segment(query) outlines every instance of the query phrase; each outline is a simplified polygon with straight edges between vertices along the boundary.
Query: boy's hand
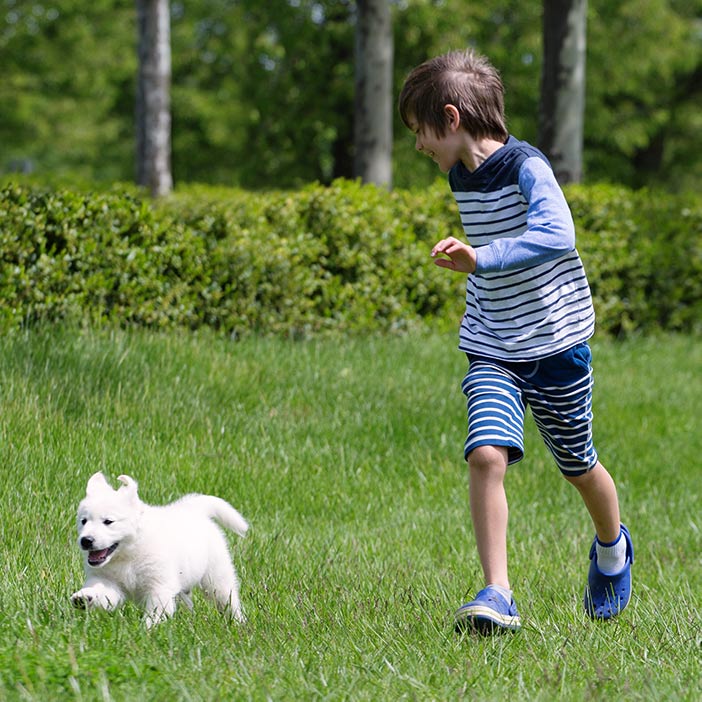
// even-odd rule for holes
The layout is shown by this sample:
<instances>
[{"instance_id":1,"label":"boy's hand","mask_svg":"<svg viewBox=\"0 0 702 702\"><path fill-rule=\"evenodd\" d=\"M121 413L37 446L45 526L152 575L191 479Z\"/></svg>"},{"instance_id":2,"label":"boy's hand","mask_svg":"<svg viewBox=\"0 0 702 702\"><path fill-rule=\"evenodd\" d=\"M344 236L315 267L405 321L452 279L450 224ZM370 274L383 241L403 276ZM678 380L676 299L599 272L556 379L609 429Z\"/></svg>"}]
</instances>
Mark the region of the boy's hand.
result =
<instances>
[{"instance_id":1,"label":"boy's hand","mask_svg":"<svg viewBox=\"0 0 702 702\"><path fill-rule=\"evenodd\" d=\"M476 270L477 257L475 249L461 241L453 237L448 238L440 241L432 248L431 256L435 257L440 254L443 254L449 258L438 258L433 262L438 266L443 267L457 272L472 273Z\"/></svg>"}]
</instances>

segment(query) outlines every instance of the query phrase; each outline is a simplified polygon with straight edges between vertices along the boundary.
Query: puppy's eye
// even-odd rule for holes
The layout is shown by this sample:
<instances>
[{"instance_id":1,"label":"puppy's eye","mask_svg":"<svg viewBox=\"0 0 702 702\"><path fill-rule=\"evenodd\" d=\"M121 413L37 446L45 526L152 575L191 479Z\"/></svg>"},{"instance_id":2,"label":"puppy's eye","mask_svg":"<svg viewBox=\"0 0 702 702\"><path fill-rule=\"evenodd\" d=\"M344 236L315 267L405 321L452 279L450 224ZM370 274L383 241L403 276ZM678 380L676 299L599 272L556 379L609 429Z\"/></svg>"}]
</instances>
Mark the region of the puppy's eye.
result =
<instances>
[{"instance_id":1,"label":"puppy's eye","mask_svg":"<svg viewBox=\"0 0 702 702\"><path fill-rule=\"evenodd\" d=\"M85 525L87 522L88 521L86 517L82 518L80 522L82 524L80 525Z\"/></svg>"},{"instance_id":2,"label":"puppy's eye","mask_svg":"<svg viewBox=\"0 0 702 702\"><path fill-rule=\"evenodd\" d=\"M103 522L104 525L108 526L112 524L113 522L113 520L109 519L104 519Z\"/></svg>"}]
</instances>

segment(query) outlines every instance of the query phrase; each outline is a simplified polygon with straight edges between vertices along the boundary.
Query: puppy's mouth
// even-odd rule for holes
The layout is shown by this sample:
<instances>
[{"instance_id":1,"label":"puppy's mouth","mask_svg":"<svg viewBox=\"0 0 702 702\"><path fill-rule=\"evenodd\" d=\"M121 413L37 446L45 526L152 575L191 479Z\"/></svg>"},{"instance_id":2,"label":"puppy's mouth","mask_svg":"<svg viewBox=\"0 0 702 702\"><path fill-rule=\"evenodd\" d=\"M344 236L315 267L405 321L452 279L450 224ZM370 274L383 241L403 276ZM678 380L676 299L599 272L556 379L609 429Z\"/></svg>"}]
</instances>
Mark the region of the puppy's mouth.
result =
<instances>
[{"instance_id":1,"label":"puppy's mouth","mask_svg":"<svg viewBox=\"0 0 702 702\"><path fill-rule=\"evenodd\" d=\"M88 551L88 564L92 566L99 566L104 565L118 547L119 543L118 542L105 549Z\"/></svg>"}]
</instances>

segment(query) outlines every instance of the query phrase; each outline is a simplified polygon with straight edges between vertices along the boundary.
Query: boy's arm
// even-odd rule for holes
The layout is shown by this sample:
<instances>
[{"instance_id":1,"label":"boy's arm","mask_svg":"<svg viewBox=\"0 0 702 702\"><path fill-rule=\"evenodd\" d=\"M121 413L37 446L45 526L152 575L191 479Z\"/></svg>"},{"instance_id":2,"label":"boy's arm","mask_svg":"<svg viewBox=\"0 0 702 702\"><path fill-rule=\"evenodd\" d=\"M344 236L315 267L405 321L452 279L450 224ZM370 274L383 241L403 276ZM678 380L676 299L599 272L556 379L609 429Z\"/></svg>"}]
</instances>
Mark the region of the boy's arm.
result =
<instances>
[{"instance_id":1,"label":"boy's arm","mask_svg":"<svg viewBox=\"0 0 702 702\"><path fill-rule=\"evenodd\" d=\"M528 203L526 230L518 236L499 239L477 249L476 273L506 271L535 266L560 257L575 248L575 231L572 216L564 195L549 165L539 157L530 157L521 164L519 175L519 186Z\"/></svg>"}]
</instances>

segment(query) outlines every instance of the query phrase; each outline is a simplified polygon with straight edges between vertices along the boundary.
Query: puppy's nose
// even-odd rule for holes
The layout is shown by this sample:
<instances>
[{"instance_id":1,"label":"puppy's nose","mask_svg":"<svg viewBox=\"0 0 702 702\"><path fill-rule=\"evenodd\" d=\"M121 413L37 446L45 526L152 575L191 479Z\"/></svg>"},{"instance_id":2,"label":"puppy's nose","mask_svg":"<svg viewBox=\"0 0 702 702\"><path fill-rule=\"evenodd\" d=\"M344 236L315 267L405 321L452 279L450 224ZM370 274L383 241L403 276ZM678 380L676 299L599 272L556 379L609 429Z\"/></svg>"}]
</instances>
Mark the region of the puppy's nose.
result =
<instances>
[{"instance_id":1,"label":"puppy's nose","mask_svg":"<svg viewBox=\"0 0 702 702\"><path fill-rule=\"evenodd\" d=\"M82 549L86 550L90 550L93 546L94 540L92 537L85 537L85 536L80 539L80 545Z\"/></svg>"}]
</instances>

